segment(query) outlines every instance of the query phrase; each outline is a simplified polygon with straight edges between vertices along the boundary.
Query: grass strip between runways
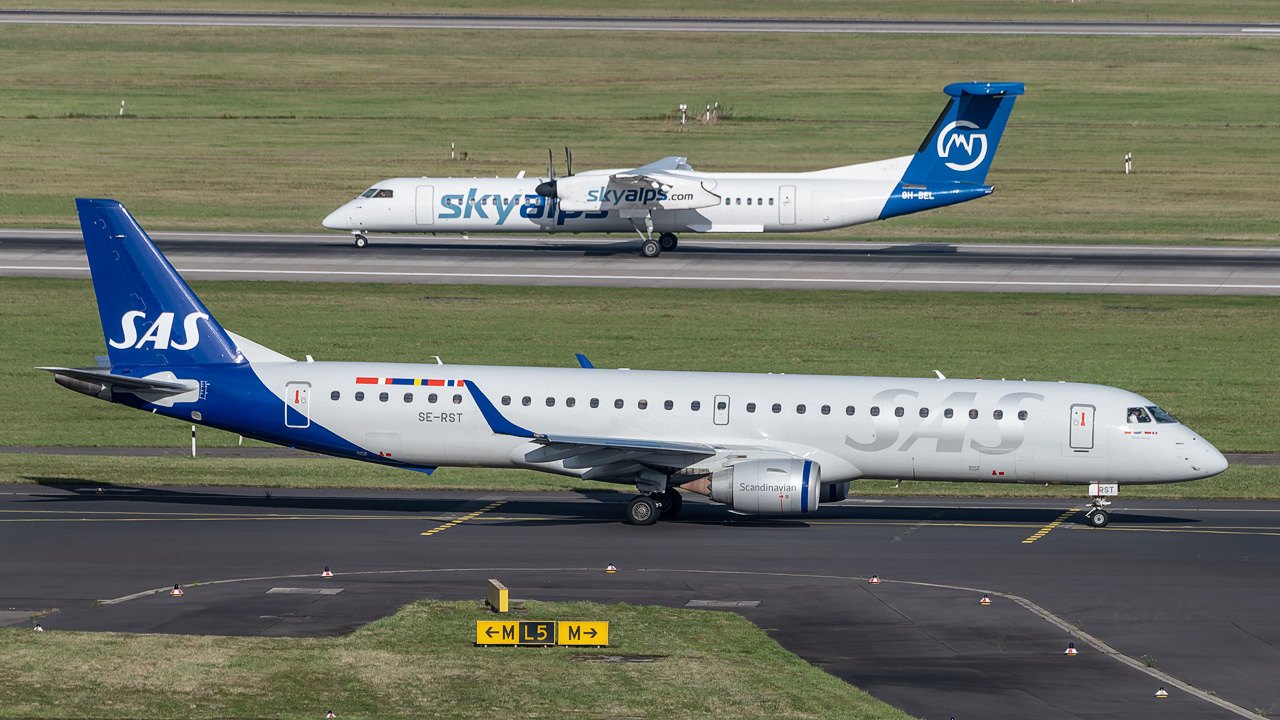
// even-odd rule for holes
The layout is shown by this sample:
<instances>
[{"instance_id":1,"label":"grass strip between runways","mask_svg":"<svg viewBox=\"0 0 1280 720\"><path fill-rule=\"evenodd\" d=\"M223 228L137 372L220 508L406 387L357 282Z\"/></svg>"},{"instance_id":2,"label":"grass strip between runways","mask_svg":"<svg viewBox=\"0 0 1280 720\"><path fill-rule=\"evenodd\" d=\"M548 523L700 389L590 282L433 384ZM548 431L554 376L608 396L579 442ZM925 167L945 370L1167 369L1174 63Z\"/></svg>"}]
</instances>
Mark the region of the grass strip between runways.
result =
<instances>
[{"instance_id":1,"label":"grass strip between runways","mask_svg":"<svg viewBox=\"0 0 1280 720\"><path fill-rule=\"evenodd\" d=\"M0 629L0 716L31 718L322 718L328 710L343 718L561 718L642 717L646 720L704 718L907 719L911 717L791 655L752 624L732 613L619 605L525 602L523 620L591 619L610 622L609 648L474 647L476 620L497 619L479 602L419 602L343 637L318 639L120 634ZM658 655L648 663L583 662L576 659L600 655Z\"/></svg>"}]
</instances>

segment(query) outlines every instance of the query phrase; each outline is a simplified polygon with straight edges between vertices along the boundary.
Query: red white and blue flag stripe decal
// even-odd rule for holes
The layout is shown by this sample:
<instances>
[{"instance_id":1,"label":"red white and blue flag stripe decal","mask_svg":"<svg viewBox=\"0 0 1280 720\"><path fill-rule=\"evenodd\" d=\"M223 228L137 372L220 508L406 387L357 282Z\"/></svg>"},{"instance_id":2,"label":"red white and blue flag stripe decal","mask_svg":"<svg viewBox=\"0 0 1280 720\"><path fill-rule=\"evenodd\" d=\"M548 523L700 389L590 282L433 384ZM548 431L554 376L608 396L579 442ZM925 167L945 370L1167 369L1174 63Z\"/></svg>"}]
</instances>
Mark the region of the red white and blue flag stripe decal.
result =
<instances>
[{"instance_id":1,"label":"red white and blue flag stripe decal","mask_svg":"<svg viewBox=\"0 0 1280 720\"><path fill-rule=\"evenodd\" d=\"M396 378L362 377L356 377L356 384L433 386L446 387L465 387L465 380L441 379Z\"/></svg>"}]
</instances>

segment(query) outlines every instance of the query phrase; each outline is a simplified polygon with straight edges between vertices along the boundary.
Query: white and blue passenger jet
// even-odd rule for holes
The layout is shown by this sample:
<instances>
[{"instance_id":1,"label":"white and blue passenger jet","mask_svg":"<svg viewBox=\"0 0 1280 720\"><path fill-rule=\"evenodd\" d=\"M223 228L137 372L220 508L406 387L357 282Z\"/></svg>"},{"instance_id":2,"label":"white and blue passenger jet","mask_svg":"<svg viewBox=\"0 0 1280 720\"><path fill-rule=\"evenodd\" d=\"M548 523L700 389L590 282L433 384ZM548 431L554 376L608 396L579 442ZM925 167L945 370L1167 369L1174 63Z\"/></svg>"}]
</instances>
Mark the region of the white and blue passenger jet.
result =
<instances>
[{"instance_id":1,"label":"white and blue passenger jet","mask_svg":"<svg viewBox=\"0 0 1280 720\"><path fill-rule=\"evenodd\" d=\"M1075 383L916 378L854 377L594 369L581 355L576 368L297 361L222 328L123 206L112 200L78 199L77 205L108 353L98 368L45 367L62 386L109 402L313 452L430 473L438 466L521 468L637 487L625 517L641 526L680 512L682 487L746 513L807 513L846 497L851 483L859 478L1090 485L1092 525L1107 525L1106 499L1124 485L1190 481L1223 472L1228 462L1211 444L1146 398L1114 387Z\"/></svg>"},{"instance_id":2,"label":"white and blue passenger jet","mask_svg":"<svg viewBox=\"0 0 1280 720\"><path fill-rule=\"evenodd\" d=\"M831 230L950 205L990 195L994 189L984 183L1016 98L1025 91L1022 83L957 83L943 88L950 99L914 155L802 173L706 173L693 170L684 157L668 157L636 168L592 170L555 178L551 167L544 178L398 178L383 180L323 219L325 228L351 231L357 248L367 246L367 233L638 233L643 256L653 257L677 247L679 233L786 233Z\"/></svg>"}]
</instances>

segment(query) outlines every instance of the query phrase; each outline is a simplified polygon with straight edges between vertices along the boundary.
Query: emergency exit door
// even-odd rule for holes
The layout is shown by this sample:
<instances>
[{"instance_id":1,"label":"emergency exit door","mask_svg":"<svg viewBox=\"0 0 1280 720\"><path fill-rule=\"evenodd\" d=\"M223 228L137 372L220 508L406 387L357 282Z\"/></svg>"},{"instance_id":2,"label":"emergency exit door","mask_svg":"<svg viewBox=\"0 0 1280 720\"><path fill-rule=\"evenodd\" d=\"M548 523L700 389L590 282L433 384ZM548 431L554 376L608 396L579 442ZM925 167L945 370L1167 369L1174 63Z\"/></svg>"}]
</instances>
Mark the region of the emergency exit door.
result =
<instances>
[{"instance_id":1,"label":"emergency exit door","mask_svg":"<svg viewBox=\"0 0 1280 720\"><path fill-rule=\"evenodd\" d=\"M1094 445L1094 419L1095 407L1091 405L1076 404L1071 407L1070 448L1079 450L1092 449Z\"/></svg>"},{"instance_id":2,"label":"emergency exit door","mask_svg":"<svg viewBox=\"0 0 1280 720\"><path fill-rule=\"evenodd\" d=\"M714 402L713 420L715 425L727 425L729 421L730 399L728 395L716 395Z\"/></svg>"},{"instance_id":3,"label":"emergency exit door","mask_svg":"<svg viewBox=\"0 0 1280 720\"><path fill-rule=\"evenodd\" d=\"M434 186L425 185L416 187L416 223L419 225L429 225L434 224L435 211L434 200Z\"/></svg>"}]
</instances>

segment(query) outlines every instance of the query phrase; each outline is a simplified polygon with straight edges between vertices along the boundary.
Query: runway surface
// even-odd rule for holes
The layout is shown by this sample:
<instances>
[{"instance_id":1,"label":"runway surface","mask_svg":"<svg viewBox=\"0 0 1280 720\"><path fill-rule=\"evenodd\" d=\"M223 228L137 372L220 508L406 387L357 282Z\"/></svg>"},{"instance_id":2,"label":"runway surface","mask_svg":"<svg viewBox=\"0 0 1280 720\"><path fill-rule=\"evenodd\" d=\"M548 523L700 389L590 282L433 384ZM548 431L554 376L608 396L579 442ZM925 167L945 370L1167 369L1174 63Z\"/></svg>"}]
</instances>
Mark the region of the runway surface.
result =
<instances>
[{"instance_id":1,"label":"runway surface","mask_svg":"<svg viewBox=\"0 0 1280 720\"><path fill-rule=\"evenodd\" d=\"M157 232L151 235L176 268L187 278L367 282L693 288L739 288L1175 294L1280 295L1280 247L1237 247L996 244L908 244L787 240L740 240L694 236L681 239L680 249L649 260L638 255L638 242L625 238L475 236L471 238L420 236L371 236L368 248L356 249L345 234L284 234ZM79 231L1 229L0 234L0 276L90 277Z\"/></svg>"},{"instance_id":2,"label":"runway surface","mask_svg":"<svg viewBox=\"0 0 1280 720\"><path fill-rule=\"evenodd\" d=\"M1231 37L1280 35L1280 23L1052 22L1048 21L943 21L764 18L760 19L553 16L262 13L64 11L14 10L0 12L0 23L55 24L214 26L436 29L479 29L533 31L773 33L1008 34L1066 35L1179 36L1188 37L1217 36Z\"/></svg>"},{"instance_id":3,"label":"runway surface","mask_svg":"<svg viewBox=\"0 0 1280 720\"><path fill-rule=\"evenodd\" d=\"M344 633L418 598L480 599L486 578L497 577L520 599L688 606L737 611L804 658L918 717L1049 718L1231 718L1280 704L1280 621L1273 609L1280 572L1280 503L1119 500L1108 529L1084 527L1080 501L856 498L799 519L745 519L690 495L679 519L643 529L619 522L627 495L272 490L103 488L7 486L0 488L0 544L23 551L0 554L0 607L15 608L0 623L31 625L23 611L59 610L40 619L46 629L322 637ZM182 599L150 591L186 584ZM1081 651L1075 658L1062 654L1070 641ZM1171 692L1168 699L1153 698L1159 686ZM337 577L318 577L327 564Z\"/></svg>"}]
</instances>

